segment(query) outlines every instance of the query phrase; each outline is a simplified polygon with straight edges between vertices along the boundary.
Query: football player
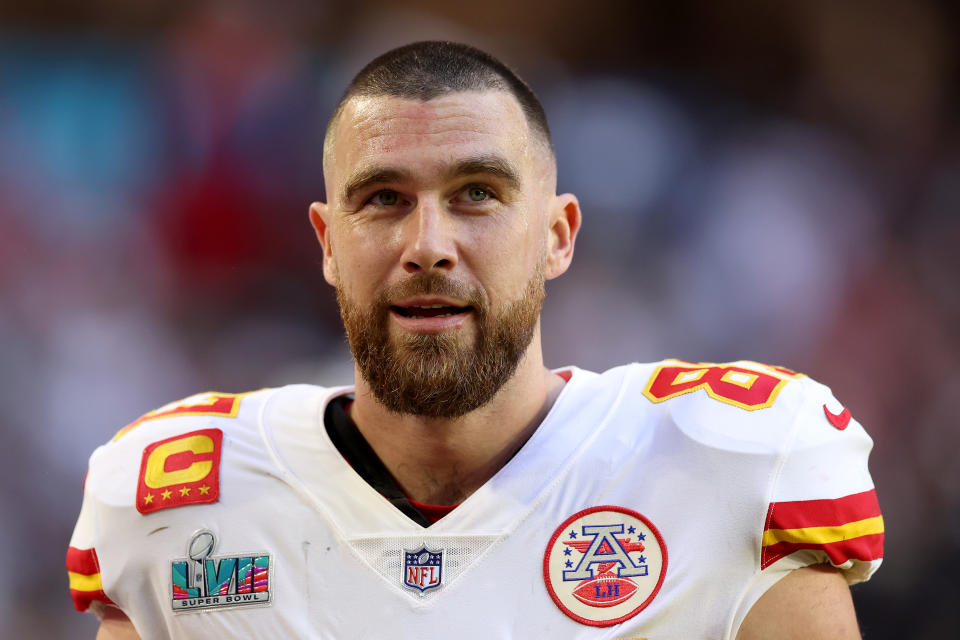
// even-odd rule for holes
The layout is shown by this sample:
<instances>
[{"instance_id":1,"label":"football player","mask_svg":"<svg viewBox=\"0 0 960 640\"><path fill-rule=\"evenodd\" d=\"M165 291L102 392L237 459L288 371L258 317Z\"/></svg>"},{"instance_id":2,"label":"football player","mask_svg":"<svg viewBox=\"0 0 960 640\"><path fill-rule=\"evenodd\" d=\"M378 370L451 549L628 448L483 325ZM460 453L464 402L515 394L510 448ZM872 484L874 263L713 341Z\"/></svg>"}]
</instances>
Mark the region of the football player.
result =
<instances>
[{"instance_id":1,"label":"football player","mask_svg":"<svg viewBox=\"0 0 960 640\"><path fill-rule=\"evenodd\" d=\"M206 393L172 403L138 419L92 455L82 508L66 561L76 608L93 610L103 619L98 638L274 637L279 638L790 638L841 640L860 637L848 585L868 579L882 557L883 524L866 464L871 439L827 388L789 369L745 361L722 364L675 361L621 366L599 374L572 367L550 370L543 365L540 320L545 281L562 275L571 263L582 214L576 196L556 193L556 164L546 117L534 93L510 69L484 52L455 43L423 42L392 50L368 64L351 83L330 121L323 150L327 201L311 204L309 218L323 253L324 278L335 288L355 364L354 385L334 388L299 385L244 394Z\"/></svg>"}]
</instances>

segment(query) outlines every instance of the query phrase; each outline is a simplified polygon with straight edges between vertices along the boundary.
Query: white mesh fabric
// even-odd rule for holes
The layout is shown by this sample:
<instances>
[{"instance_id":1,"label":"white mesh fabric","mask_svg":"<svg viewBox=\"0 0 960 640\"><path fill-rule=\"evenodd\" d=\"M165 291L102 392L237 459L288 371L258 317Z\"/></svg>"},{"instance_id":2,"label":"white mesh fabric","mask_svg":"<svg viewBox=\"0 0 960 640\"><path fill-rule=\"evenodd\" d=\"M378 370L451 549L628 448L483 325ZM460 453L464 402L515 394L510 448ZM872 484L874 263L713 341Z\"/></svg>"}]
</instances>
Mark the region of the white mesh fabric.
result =
<instances>
[{"instance_id":1,"label":"white mesh fabric","mask_svg":"<svg viewBox=\"0 0 960 640\"><path fill-rule=\"evenodd\" d=\"M359 556L388 583L414 600L420 601L434 597L452 584L475 563L501 536L439 536L419 535L402 537L396 536L352 539L349 543ZM442 577L440 586L422 592L404 586L404 552L419 551L423 547L434 552L442 551Z\"/></svg>"}]
</instances>

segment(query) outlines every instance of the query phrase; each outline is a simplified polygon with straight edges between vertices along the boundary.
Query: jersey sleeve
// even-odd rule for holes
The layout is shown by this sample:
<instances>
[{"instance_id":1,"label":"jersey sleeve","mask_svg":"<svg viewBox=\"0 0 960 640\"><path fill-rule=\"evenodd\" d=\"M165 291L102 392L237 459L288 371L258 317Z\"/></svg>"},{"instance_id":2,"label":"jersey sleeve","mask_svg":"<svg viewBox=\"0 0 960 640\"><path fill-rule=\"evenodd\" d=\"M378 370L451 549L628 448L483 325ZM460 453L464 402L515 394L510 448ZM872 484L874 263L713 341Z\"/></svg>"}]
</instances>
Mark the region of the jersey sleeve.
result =
<instances>
[{"instance_id":1,"label":"jersey sleeve","mask_svg":"<svg viewBox=\"0 0 960 640\"><path fill-rule=\"evenodd\" d=\"M92 608L94 613L98 613L101 607L105 605L115 606L115 604L104 591L99 562L95 545L95 503L85 487L82 507L66 553L66 567L69 583L69 592L76 610L85 611Z\"/></svg>"},{"instance_id":2,"label":"jersey sleeve","mask_svg":"<svg viewBox=\"0 0 960 640\"><path fill-rule=\"evenodd\" d=\"M830 564L839 570L850 585L867 580L880 566L883 554L884 525L873 483L867 464L873 442L863 428L832 394L828 388L808 378L803 378L792 383L804 386L803 398L798 407L770 487L762 531L757 531L760 542L757 571L745 590L735 613L730 638L734 636L752 606L771 587L795 569L817 564Z\"/></svg>"},{"instance_id":3,"label":"jersey sleeve","mask_svg":"<svg viewBox=\"0 0 960 640\"><path fill-rule=\"evenodd\" d=\"M67 550L66 567L74 609L101 614L103 606L117 606L125 601L115 576L103 576L100 555L108 561L123 551L116 548L97 549L106 527L125 526L117 514L148 513L165 505L149 504L155 496L147 495L140 501L138 475L145 446L152 442L155 449L169 441L169 436L201 434L196 428L213 420L236 417L240 409L240 402L247 394L205 392L176 401L145 414L118 431L111 441L100 447L91 456L83 492L83 503ZM216 485L212 491L207 486L208 496L198 494L187 499L175 494L166 506L210 502L216 499ZM189 442L179 448L166 445L168 455L192 450ZM208 444L219 455L220 440L218 434L215 439L207 437ZM183 417L190 419L189 428L183 428ZM112 599L108 594L112 589L117 590ZM181 437L178 444L183 444L187 439ZM218 470L212 467L215 478Z\"/></svg>"},{"instance_id":4,"label":"jersey sleeve","mask_svg":"<svg viewBox=\"0 0 960 640\"><path fill-rule=\"evenodd\" d=\"M80 611L90 610L101 616L103 606L113 606L126 610L135 606L142 594L142 584L129 578L129 561L137 556L137 546L143 539L140 527L144 515L185 505L206 504L219 500L219 472L224 430L236 430L241 406L249 407L251 403L245 400L257 392L237 393L204 392L173 402L142 416L123 428L109 441L91 455L84 485L83 502L67 552L66 561L70 592L75 608ZM168 471L167 460L176 457L178 467ZM254 405L249 412L254 416L258 410ZM157 486L167 490L159 493Z\"/></svg>"},{"instance_id":5,"label":"jersey sleeve","mask_svg":"<svg viewBox=\"0 0 960 640\"><path fill-rule=\"evenodd\" d=\"M803 381L808 390L787 450L774 481L764 526L760 558L761 571L786 571L813 564L828 563L842 571L848 583L853 584L867 580L881 564L883 553L884 525L873 482L868 470L868 455L874 444L863 428L831 393L827 387L808 379Z\"/></svg>"}]
</instances>

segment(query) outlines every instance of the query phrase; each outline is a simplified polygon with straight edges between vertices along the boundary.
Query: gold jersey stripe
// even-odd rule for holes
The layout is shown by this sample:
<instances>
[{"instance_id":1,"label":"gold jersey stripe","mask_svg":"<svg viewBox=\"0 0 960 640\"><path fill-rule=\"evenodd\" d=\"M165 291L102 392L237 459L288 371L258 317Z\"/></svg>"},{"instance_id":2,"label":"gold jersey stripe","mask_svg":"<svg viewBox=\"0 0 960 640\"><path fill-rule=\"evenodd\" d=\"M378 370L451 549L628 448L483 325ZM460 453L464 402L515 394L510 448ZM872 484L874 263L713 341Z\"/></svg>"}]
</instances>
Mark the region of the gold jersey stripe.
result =
<instances>
[{"instance_id":1,"label":"gold jersey stripe","mask_svg":"<svg viewBox=\"0 0 960 640\"><path fill-rule=\"evenodd\" d=\"M69 583L69 588L78 591L102 591L102 586L101 577L99 573L90 575L82 574L68 571Z\"/></svg>"},{"instance_id":2,"label":"gold jersey stripe","mask_svg":"<svg viewBox=\"0 0 960 640\"><path fill-rule=\"evenodd\" d=\"M791 529L771 529L764 532L763 541L763 546L771 546L782 542L816 544L827 544L884 532L883 516L876 516L836 526L811 527Z\"/></svg>"}]
</instances>

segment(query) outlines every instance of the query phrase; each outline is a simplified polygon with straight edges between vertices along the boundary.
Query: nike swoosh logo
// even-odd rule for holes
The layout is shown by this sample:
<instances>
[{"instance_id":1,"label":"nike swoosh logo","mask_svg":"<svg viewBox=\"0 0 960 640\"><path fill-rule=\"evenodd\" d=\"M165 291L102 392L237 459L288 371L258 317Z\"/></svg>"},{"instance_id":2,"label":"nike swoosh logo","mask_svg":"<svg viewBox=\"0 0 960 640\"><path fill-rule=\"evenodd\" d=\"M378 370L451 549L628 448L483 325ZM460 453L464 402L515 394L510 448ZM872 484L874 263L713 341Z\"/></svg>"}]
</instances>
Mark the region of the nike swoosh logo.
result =
<instances>
[{"instance_id":1,"label":"nike swoosh logo","mask_svg":"<svg viewBox=\"0 0 960 640\"><path fill-rule=\"evenodd\" d=\"M839 430L843 430L847 428L852 418L851 412L845 406L840 414L832 414L824 403L823 407L826 418L833 426Z\"/></svg>"}]
</instances>

